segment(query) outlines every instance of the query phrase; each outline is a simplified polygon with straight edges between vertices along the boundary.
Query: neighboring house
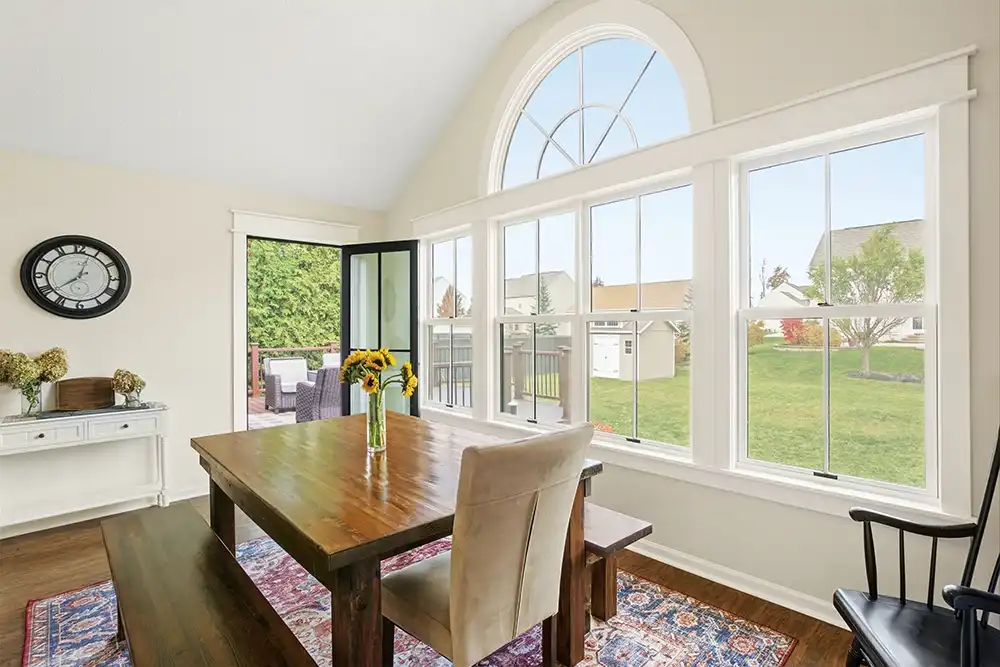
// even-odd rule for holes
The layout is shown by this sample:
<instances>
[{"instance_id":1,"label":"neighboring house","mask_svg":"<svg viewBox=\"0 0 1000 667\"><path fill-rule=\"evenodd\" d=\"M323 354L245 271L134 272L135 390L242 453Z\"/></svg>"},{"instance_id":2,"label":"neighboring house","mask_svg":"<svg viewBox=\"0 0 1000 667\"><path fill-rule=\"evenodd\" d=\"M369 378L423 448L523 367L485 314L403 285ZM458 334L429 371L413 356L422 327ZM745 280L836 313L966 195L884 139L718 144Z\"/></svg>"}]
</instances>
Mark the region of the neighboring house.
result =
<instances>
[{"instance_id":1,"label":"neighboring house","mask_svg":"<svg viewBox=\"0 0 1000 667\"><path fill-rule=\"evenodd\" d=\"M805 293L807 287L784 282L767 293L764 298L758 301L754 306L764 308L786 308L810 306L814 303ZM768 319L763 321L766 332L781 332L781 319Z\"/></svg>"},{"instance_id":2,"label":"neighboring house","mask_svg":"<svg viewBox=\"0 0 1000 667\"><path fill-rule=\"evenodd\" d=\"M573 313L575 296L575 281L564 271L551 271L538 274L527 274L514 278L506 279L504 289L504 312L508 315L556 314ZM539 281L545 285L542 289L548 292L549 305L545 313L540 313L536 295L540 292ZM561 324L556 327L555 335L567 337L570 333L570 324ZM520 331L528 331L527 325L511 325L507 330Z\"/></svg>"},{"instance_id":3,"label":"neighboring house","mask_svg":"<svg viewBox=\"0 0 1000 667\"><path fill-rule=\"evenodd\" d=\"M639 362L637 378L643 380L674 377L676 372L675 344L679 331L675 322L667 321L645 322L640 324L634 337L631 323L615 321L592 322L590 336L590 354L591 376L616 379L631 379L635 370L636 352L634 348L637 340L642 354ZM689 308L688 297L691 280L677 280L641 284L642 306L644 310L660 308ZM636 284L620 285L595 285L592 289L592 310L627 311L636 306Z\"/></svg>"},{"instance_id":4,"label":"neighboring house","mask_svg":"<svg viewBox=\"0 0 1000 667\"><path fill-rule=\"evenodd\" d=\"M923 248L924 221L917 219L830 230L831 256L837 258L849 257L857 253L864 242L877 230L888 228L906 251ZM757 304L761 307L787 307L817 305L817 301L806 296L806 287L794 285L786 282L772 290ZM906 320L892 331L884 340L888 342L901 341L916 343L922 342L924 330L923 318L915 317ZM819 240L809 265L810 269L824 264L826 255L825 241L827 237L825 233ZM763 320L766 331L781 332L781 320Z\"/></svg>"}]
</instances>

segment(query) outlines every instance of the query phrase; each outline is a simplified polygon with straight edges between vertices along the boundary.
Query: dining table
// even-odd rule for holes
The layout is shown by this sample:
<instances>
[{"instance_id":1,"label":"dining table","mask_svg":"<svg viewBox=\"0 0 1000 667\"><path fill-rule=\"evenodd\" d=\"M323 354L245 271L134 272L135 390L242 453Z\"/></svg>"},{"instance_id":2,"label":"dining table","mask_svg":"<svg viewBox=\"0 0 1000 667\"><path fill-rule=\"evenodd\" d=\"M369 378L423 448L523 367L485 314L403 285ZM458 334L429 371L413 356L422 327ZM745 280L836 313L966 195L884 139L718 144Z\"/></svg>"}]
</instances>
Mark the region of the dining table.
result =
<instances>
[{"instance_id":1,"label":"dining table","mask_svg":"<svg viewBox=\"0 0 1000 667\"><path fill-rule=\"evenodd\" d=\"M381 667L383 646L380 594L380 561L452 534L462 452L466 447L504 441L499 438L395 412L387 412L387 450L373 455L367 449L366 418L363 414L248 431L192 438L191 444L210 478L210 525L235 558L235 506L331 592L332 664L336 667ZM601 462L587 459L583 465L569 523L562 564L556 634L557 660L568 667L583 660L586 625L586 562L583 531L584 497L589 494L591 478L603 471Z\"/></svg>"}]
</instances>

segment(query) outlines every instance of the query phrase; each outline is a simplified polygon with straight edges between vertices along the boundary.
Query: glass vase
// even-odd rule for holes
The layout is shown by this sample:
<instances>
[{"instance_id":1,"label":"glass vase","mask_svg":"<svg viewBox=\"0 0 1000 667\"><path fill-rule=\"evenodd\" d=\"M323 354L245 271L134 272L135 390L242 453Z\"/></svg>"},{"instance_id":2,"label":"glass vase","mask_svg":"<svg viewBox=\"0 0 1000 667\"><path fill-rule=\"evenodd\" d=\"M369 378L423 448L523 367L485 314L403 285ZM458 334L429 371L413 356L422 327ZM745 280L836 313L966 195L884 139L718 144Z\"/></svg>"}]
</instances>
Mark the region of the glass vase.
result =
<instances>
[{"instance_id":1,"label":"glass vase","mask_svg":"<svg viewBox=\"0 0 1000 667\"><path fill-rule=\"evenodd\" d=\"M140 392L136 391L135 392L131 392L124 395L125 400L124 405L128 408L138 408L142 405L140 396Z\"/></svg>"},{"instance_id":2,"label":"glass vase","mask_svg":"<svg viewBox=\"0 0 1000 667\"><path fill-rule=\"evenodd\" d=\"M21 391L22 405L22 412L21 416L24 418L36 418L41 410L42 383L39 381L23 387Z\"/></svg>"},{"instance_id":3,"label":"glass vase","mask_svg":"<svg viewBox=\"0 0 1000 667\"><path fill-rule=\"evenodd\" d=\"M372 454L383 453L386 448L386 414L384 396L382 391L378 391L368 396L368 402L366 428L368 452Z\"/></svg>"}]
</instances>

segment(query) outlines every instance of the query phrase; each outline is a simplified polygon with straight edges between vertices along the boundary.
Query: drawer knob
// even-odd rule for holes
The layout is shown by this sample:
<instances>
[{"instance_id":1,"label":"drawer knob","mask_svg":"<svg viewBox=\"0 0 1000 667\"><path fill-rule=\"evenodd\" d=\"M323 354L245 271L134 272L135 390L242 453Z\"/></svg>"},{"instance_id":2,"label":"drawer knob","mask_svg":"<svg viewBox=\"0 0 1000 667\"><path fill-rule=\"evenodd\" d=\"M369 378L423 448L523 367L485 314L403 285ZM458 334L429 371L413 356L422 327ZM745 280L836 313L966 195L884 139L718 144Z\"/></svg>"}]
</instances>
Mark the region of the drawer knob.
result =
<instances>
[{"instance_id":1,"label":"drawer knob","mask_svg":"<svg viewBox=\"0 0 1000 667\"><path fill-rule=\"evenodd\" d=\"M45 434L43 433L39 433L36 437L40 439L41 439L45 438Z\"/></svg>"},{"instance_id":2,"label":"drawer knob","mask_svg":"<svg viewBox=\"0 0 1000 667\"><path fill-rule=\"evenodd\" d=\"M123 424L122 427L123 429L127 429L129 428L129 424L125 423L127 424Z\"/></svg>"}]
</instances>

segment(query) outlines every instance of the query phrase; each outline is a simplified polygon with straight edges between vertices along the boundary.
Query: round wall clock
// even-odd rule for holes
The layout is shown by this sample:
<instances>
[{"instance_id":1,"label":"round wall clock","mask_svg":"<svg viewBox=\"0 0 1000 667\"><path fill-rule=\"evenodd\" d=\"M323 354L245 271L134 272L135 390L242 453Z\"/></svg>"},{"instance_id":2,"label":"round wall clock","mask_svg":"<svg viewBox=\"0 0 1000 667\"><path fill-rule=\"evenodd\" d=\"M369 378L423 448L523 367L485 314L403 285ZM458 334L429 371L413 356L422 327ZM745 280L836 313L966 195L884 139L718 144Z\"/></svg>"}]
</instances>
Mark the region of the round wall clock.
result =
<instances>
[{"instance_id":1,"label":"round wall clock","mask_svg":"<svg viewBox=\"0 0 1000 667\"><path fill-rule=\"evenodd\" d=\"M53 314L74 319L86 319L104 315L118 307L128 295L131 282L130 270L122 255L107 243L85 236L68 235L51 238L35 246L23 259L20 274L22 287L30 298L40 307Z\"/></svg>"}]
</instances>

